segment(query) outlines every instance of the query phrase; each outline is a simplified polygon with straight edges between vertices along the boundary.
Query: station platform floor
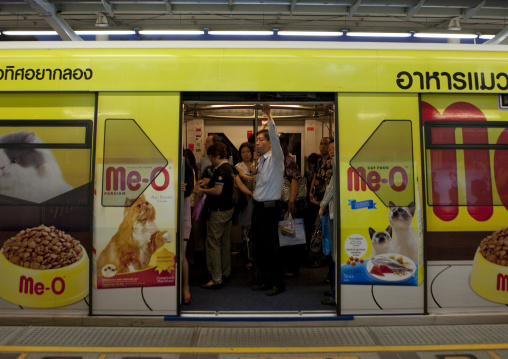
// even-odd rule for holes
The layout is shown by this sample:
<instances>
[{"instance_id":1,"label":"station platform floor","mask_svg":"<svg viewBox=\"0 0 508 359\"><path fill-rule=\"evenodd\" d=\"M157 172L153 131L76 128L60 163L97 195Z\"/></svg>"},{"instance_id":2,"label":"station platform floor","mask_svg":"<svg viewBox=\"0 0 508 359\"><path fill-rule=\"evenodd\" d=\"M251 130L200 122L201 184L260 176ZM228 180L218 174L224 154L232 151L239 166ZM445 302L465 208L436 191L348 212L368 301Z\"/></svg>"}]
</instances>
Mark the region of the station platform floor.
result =
<instances>
[{"instance_id":1,"label":"station platform floor","mask_svg":"<svg viewBox=\"0 0 508 359\"><path fill-rule=\"evenodd\" d=\"M61 325L4 325L0 316L0 359L201 359L307 358L362 359L508 359L508 323L480 324L382 325L359 326L320 322L305 323L299 322L222 322L219 326L209 322L188 322L184 325L167 322L163 325L151 326L149 321L137 320L142 326L129 326L127 321L123 327L120 318L110 317L110 327L104 317L101 326Z\"/></svg>"}]
</instances>

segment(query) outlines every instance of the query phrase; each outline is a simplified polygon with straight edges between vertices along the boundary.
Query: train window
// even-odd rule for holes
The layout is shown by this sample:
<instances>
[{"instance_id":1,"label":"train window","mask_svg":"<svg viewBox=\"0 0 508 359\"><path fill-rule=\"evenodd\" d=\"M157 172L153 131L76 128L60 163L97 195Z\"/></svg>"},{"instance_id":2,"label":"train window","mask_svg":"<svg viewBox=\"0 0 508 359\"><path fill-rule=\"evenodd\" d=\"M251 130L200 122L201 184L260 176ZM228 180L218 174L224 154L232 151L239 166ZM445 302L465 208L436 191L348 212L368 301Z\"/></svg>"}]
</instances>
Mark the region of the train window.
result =
<instances>
[{"instance_id":1,"label":"train window","mask_svg":"<svg viewBox=\"0 0 508 359\"><path fill-rule=\"evenodd\" d=\"M508 110L508 95L506 94L500 94L499 96L498 94L498 98L499 108L501 110Z\"/></svg>"},{"instance_id":2,"label":"train window","mask_svg":"<svg viewBox=\"0 0 508 359\"><path fill-rule=\"evenodd\" d=\"M128 207L152 184L168 163L167 159L158 149L137 123L132 119L106 119L105 124L104 157L104 165L102 171L102 205L114 207Z\"/></svg>"},{"instance_id":3,"label":"train window","mask_svg":"<svg viewBox=\"0 0 508 359\"><path fill-rule=\"evenodd\" d=\"M84 206L88 204L91 178L91 164L92 120L3 120L0 126L0 166L4 181L0 187L0 205L15 206L29 206L33 205L56 206Z\"/></svg>"},{"instance_id":4,"label":"train window","mask_svg":"<svg viewBox=\"0 0 508 359\"><path fill-rule=\"evenodd\" d=\"M508 194L505 188L508 180L508 126L506 122L469 121L465 122L427 121L425 127L426 169L428 187L427 196L427 203L432 206L481 206L508 205Z\"/></svg>"}]
</instances>

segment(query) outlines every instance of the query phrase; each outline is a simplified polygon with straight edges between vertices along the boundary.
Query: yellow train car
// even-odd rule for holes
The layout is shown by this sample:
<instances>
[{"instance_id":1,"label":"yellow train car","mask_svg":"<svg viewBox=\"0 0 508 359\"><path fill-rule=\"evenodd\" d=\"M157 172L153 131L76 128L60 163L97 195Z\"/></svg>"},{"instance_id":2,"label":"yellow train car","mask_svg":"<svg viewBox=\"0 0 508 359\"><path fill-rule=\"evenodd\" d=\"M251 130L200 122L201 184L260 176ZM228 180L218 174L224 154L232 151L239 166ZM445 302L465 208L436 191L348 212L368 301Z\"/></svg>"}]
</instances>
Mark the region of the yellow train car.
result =
<instances>
[{"instance_id":1,"label":"yellow train car","mask_svg":"<svg viewBox=\"0 0 508 359\"><path fill-rule=\"evenodd\" d=\"M0 315L152 315L172 318L203 317L330 316L361 315L508 314L508 58L505 46L287 42L162 42L0 43L0 246L0 275L7 280L0 288ZM255 277L240 225L235 221L231 234L232 279L219 290L205 290L199 284L207 274L205 237L202 222L195 222L187 254L190 265L191 306L182 302L183 224L182 204L183 148L191 150L198 162L206 156L206 137L218 133L232 150L231 162L238 163L237 149L263 126L262 105L270 105L278 130L289 137L289 149L309 187L312 183L309 159L314 152L327 158L330 148L319 147L321 138L334 138L335 158L327 179L332 184L332 226L324 237L331 239L330 265L310 265L309 256L324 257L320 252L310 253L314 227L318 225L317 206L307 204L300 214L306 234L305 245L283 247L280 260L298 270L287 275L285 292L270 298L249 288ZM331 282L336 284L335 306L320 303ZM134 237L142 238L138 244L128 240Z\"/></svg>"}]
</instances>

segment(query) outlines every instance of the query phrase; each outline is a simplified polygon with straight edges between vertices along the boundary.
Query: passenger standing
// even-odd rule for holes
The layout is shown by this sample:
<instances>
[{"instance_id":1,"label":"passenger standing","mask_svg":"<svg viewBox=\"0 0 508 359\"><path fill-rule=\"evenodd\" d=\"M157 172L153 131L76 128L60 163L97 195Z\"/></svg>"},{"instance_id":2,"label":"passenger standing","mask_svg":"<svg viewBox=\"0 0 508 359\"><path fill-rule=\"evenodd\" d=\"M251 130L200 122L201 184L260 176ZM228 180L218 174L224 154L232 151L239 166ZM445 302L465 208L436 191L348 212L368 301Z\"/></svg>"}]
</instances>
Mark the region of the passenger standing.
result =
<instances>
[{"instance_id":1,"label":"passenger standing","mask_svg":"<svg viewBox=\"0 0 508 359\"><path fill-rule=\"evenodd\" d=\"M204 146L204 152L205 154L196 165L200 172L198 177L201 179L197 183L202 187L207 187L209 181L212 176L213 172L213 167L209 157L207 154L208 149L212 144L222 142L220 136L214 134L212 135L208 135L205 141ZM196 230L194 237L194 249L197 251L206 251L206 244L207 230L206 219L201 219L199 225L195 225ZM204 210L206 211L206 207Z\"/></svg>"},{"instance_id":2,"label":"passenger standing","mask_svg":"<svg viewBox=\"0 0 508 359\"><path fill-rule=\"evenodd\" d=\"M288 140L286 134L281 134L279 138L284 157L284 181L289 181L289 189L284 185L283 190L284 192L289 191L289 193L284 193L281 197L281 213L280 220L284 219L285 214L289 211L294 219L303 217L307 204L305 198L297 201L297 195L299 188L299 182L301 178L301 173L296 162L289 152L288 147ZM299 264L303 251L302 245L293 245L280 248L281 259L285 268L284 277L296 277L299 273Z\"/></svg>"},{"instance_id":3,"label":"passenger standing","mask_svg":"<svg viewBox=\"0 0 508 359\"><path fill-rule=\"evenodd\" d=\"M309 210L316 221L319 210L319 206L326 190L326 186L329 184L332 173L332 161L329 154L330 142L330 137L323 137L320 142L319 151L320 149L321 158L318 164L317 170L311 185L311 189L309 195L310 199ZM322 264L322 260L318 259L313 263L311 263L311 267L318 267Z\"/></svg>"},{"instance_id":4,"label":"passenger standing","mask_svg":"<svg viewBox=\"0 0 508 359\"><path fill-rule=\"evenodd\" d=\"M189 283L189 266L186 253L188 242L189 242L192 228L191 211L191 198L194 186L195 174L188 157L189 153L184 150L185 167L184 182L182 185L182 191L184 191L184 206L183 210L184 216L184 230L183 243L182 280L182 304L191 304L192 300Z\"/></svg>"},{"instance_id":5,"label":"passenger standing","mask_svg":"<svg viewBox=\"0 0 508 359\"><path fill-rule=\"evenodd\" d=\"M254 154L254 146L249 142L245 142L240 145L239 154L241 161L236 166L238 173L238 175L244 185L252 192L254 191L256 178L256 170L253 158ZM241 210L238 216L238 225L241 226L243 239L250 235L253 206L254 206L253 198L251 196L247 196L247 206ZM246 266L247 270L252 268L252 262L248 261Z\"/></svg>"},{"instance_id":6,"label":"passenger standing","mask_svg":"<svg viewBox=\"0 0 508 359\"><path fill-rule=\"evenodd\" d=\"M215 134L207 136L204 144L205 154L200 160L197 164L197 167L200 171L201 185L206 185L211 177L212 175L212 171L213 167L209 157L207 154L207 151L210 146L215 143L222 143L222 139L218 135Z\"/></svg>"},{"instance_id":7,"label":"passenger standing","mask_svg":"<svg viewBox=\"0 0 508 359\"><path fill-rule=\"evenodd\" d=\"M329 270L331 277L330 283L331 285L330 295L322 300L321 303L325 305L331 305L336 306L335 295L335 274L336 252L337 245L335 242L333 222L334 224L334 204L333 200L334 184L334 176L332 173L332 176L327 187L323 198L320 204L319 214L321 217L328 212L329 237L330 239L331 251L329 261ZM335 169L335 148L333 138L330 143L330 149L329 153L333 163L333 169Z\"/></svg>"},{"instance_id":8,"label":"passenger standing","mask_svg":"<svg viewBox=\"0 0 508 359\"><path fill-rule=\"evenodd\" d=\"M195 242L196 232L200 232L198 227L196 226L200 223L195 221L191 217L191 227L192 227L187 249L188 255L188 263L192 265L195 262L194 257ZM193 184L190 186L191 192L198 181L198 171L195 157L192 150L188 149L184 149L184 156L188 161L193 173ZM196 194L193 191L190 196L190 201L191 213L193 212L194 208Z\"/></svg>"},{"instance_id":9,"label":"passenger standing","mask_svg":"<svg viewBox=\"0 0 508 359\"><path fill-rule=\"evenodd\" d=\"M319 148L320 150L321 158L318 164L317 172L315 173L313 182L312 182L310 194L310 201L316 205L320 206L319 205L324 195L327 186L330 180L332 173L332 160L329 154L330 144L331 139L329 137L325 137L321 139Z\"/></svg>"},{"instance_id":10,"label":"passenger standing","mask_svg":"<svg viewBox=\"0 0 508 359\"><path fill-rule=\"evenodd\" d=\"M320 157L317 153L313 153L308 156L307 161L307 170L304 175L306 179L307 183L307 196L306 200L307 204L307 208L305 212L304 222L305 226L306 240L307 248L310 248L310 240L315 229L316 218L318 213L319 209L316 205L310 202L310 193L312 185L317 168ZM313 264L313 261L309 260L309 264Z\"/></svg>"},{"instance_id":11,"label":"passenger standing","mask_svg":"<svg viewBox=\"0 0 508 359\"><path fill-rule=\"evenodd\" d=\"M211 271L212 277L210 281L202 285L202 288L209 289L221 288L223 279L229 279L231 272L230 233L232 224L233 208L233 198L232 200L234 175L233 167L228 163L226 147L223 143L214 143L208 148L207 152L214 168L213 173L208 184L208 188L204 189L197 185L194 191L200 195L207 194L206 205L209 215L207 226L206 250L207 266Z\"/></svg>"},{"instance_id":12,"label":"passenger standing","mask_svg":"<svg viewBox=\"0 0 508 359\"><path fill-rule=\"evenodd\" d=\"M252 220L252 238L255 248L255 254L259 260L263 283L252 285L252 290L265 290L268 296L276 295L285 290L283 275L283 266L279 254L278 222L280 213L280 199L283 187L284 158L274 121L271 115L269 106L263 106L263 110L268 119L268 130L260 130L256 136L256 148L260 156L258 165L256 186L254 192L254 206Z\"/></svg>"}]
</instances>

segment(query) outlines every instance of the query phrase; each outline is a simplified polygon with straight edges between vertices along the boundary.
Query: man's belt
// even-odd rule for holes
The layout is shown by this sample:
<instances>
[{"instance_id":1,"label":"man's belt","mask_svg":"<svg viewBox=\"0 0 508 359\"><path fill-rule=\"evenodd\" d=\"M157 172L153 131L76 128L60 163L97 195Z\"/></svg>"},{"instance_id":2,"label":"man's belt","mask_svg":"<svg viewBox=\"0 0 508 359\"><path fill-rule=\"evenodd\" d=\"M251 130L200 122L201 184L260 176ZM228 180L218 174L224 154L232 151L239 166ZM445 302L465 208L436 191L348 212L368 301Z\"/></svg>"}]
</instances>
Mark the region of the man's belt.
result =
<instances>
[{"instance_id":1,"label":"man's belt","mask_svg":"<svg viewBox=\"0 0 508 359\"><path fill-rule=\"evenodd\" d=\"M262 206L265 208L272 208L278 206L280 202L279 200L274 200L272 201L266 201L262 202L254 201L256 205Z\"/></svg>"}]
</instances>

